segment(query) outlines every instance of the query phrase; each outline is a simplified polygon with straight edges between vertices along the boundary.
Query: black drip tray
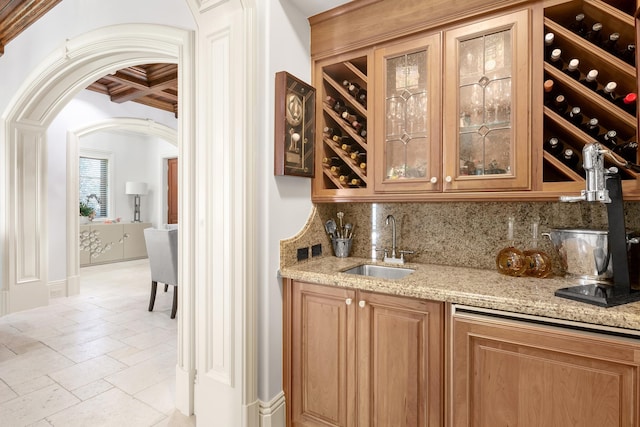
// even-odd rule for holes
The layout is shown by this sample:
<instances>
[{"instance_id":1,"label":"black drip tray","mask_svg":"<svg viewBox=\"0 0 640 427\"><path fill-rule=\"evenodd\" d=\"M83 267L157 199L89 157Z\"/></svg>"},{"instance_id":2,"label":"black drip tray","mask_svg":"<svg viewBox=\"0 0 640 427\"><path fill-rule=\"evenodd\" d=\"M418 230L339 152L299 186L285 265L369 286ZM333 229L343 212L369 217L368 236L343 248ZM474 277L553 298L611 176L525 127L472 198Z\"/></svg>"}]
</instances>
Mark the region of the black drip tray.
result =
<instances>
[{"instance_id":1,"label":"black drip tray","mask_svg":"<svg viewBox=\"0 0 640 427\"><path fill-rule=\"evenodd\" d=\"M622 292L618 291L615 286L604 284L593 283L559 289L555 293L556 296L574 300L603 307L610 307L640 301L640 291L632 289L628 291Z\"/></svg>"}]
</instances>

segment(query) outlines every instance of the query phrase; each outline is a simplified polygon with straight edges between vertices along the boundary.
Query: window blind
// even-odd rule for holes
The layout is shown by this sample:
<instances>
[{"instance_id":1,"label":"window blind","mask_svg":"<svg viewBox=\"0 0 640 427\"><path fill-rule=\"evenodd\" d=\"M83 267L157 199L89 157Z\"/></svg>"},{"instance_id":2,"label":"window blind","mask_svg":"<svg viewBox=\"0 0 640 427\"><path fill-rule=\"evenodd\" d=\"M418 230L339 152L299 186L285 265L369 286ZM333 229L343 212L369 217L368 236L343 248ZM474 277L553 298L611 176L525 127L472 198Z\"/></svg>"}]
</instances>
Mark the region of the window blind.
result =
<instances>
[{"instance_id":1,"label":"window blind","mask_svg":"<svg viewBox=\"0 0 640 427\"><path fill-rule=\"evenodd\" d=\"M109 190L108 185L109 179L108 174L109 168L108 159L85 157L81 156L79 160L79 193L80 201L84 201L95 210L95 214L96 218L104 218L108 217L108 198Z\"/></svg>"}]
</instances>

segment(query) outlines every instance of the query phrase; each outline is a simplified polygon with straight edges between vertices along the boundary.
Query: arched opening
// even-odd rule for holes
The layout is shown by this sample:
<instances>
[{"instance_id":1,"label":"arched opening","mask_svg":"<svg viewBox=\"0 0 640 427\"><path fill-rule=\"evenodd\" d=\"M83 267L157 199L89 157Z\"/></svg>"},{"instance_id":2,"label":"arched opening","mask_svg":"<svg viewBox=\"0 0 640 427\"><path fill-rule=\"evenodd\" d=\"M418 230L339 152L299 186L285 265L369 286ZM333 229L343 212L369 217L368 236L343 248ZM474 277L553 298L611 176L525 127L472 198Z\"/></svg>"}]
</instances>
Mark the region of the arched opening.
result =
<instances>
[{"instance_id":1,"label":"arched opening","mask_svg":"<svg viewBox=\"0 0 640 427\"><path fill-rule=\"evenodd\" d=\"M156 136L176 146L178 145L178 140L176 130L151 120L136 118L111 118L87 125L77 129L69 130L67 140L67 171L66 194L67 212L72 213L77 209L78 193L78 178L77 174L80 138L98 132L111 130L128 131L150 136ZM79 291L79 250L78 246L79 236L78 227L69 227L67 231L67 243L66 247L67 259L67 280L66 295L76 295Z\"/></svg>"},{"instance_id":2,"label":"arched opening","mask_svg":"<svg viewBox=\"0 0 640 427\"><path fill-rule=\"evenodd\" d=\"M125 67L143 63L176 63L178 67L179 104L180 108L176 139L180 161L179 187L188 188L195 172L193 154L189 146L192 142L193 106L193 37L190 31L161 25L145 24L125 24L101 28L67 41L65 49L55 50L26 80L8 107L0 124L6 143L0 157L4 172L0 177L0 189L5 206L12 207L0 212L4 244L0 249L3 261L0 295L0 315L48 304L49 290L47 285L48 261L47 177L46 172L47 145L46 136L48 126L65 105L79 92L101 76ZM179 268L179 282L178 339L179 343L176 372L183 378L176 386L178 409L186 413L192 412L192 375L193 367L190 336L183 337L184 332L193 329L190 269ZM191 265L192 234L188 219L194 210L191 191L181 191L179 204L183 219L179 242L180 264ZM75 199L67 217L67 230L78 230L77 206ZM73 251L76 255L67 257L67 265L79 266L77 252ZM67 245L74 245L78 238L68 240Z\"/></svg>"}]
</instances>

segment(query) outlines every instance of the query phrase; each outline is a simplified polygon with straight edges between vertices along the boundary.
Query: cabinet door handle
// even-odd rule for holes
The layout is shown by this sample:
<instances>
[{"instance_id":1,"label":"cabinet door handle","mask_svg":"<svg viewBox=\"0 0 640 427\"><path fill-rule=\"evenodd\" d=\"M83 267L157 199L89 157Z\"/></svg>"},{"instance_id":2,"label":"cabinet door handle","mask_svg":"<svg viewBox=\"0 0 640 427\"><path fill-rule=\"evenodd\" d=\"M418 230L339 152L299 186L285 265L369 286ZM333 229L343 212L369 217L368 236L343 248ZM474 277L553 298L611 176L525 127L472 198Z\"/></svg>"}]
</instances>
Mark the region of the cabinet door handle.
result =
<instances>
[{"instance_id":1,"label":"cabinet door handle","mask_svg":"<svg viewBox=\"0 0 640 427\"><path fill-rule=\"evenodd\" d=\"M432 184L436 184L438 180L437 177L433 176L434 177L431 177L430 181Z\"/></svg>"},{"instance_id":2,"label":"cabinet door handle","mask_svg":"<svg viewBox=\"0 0 640 427\"><path fill-rule=\"evenodd\" d=\"M445 180L447 183L451 183L452 182L452 178L451 176L447 176L446 175Z\"/></svg>"},{"instance_id":3,"label":"cabinet door handle","mask_svg":"<svg viewBox=\"0 0 640 427\"><path fill-rule=\"evenodd\" d=\"M359 302L359 306L360 308L364 308L366 304L367 303L363 300L360 300Z\"/></svg>"},{"instance_id":4,"label":"cabinet door handle","mask_svg":"<svg viewBox=\"0 0 640 427\"><path fill-rule=\"evenodd\" d=\"M352 301L352 299L351 298L347 298L345 301L346 305L351 305Z\"/></svg>"}]
</instances>

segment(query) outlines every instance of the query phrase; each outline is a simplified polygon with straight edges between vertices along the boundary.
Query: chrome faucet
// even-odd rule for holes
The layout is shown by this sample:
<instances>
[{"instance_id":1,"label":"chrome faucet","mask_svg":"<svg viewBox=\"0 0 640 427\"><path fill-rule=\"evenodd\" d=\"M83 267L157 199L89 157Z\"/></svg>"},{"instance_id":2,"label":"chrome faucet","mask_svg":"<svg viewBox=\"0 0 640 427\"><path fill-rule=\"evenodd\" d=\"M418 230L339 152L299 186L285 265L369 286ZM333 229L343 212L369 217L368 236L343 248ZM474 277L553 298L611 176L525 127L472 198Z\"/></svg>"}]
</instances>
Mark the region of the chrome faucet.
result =
<instances>
[{"instance_id":1,"label":"chrome faucet","mask_svg":"<svg viewBox=\"0 0 640 427\"><path fill-rule=\"evenodd\" d=\"M396 221L393 215L388 215L385 221L386 225L391 224L392 228L392 240L391 257L388 256L388 249L381 249L384 251L384 255L383 262L390 263L400 264L404 264L404 254L413 254L415 251L405 250L397 250L396 231ZM401 254L399 259L396 255L398 251Z\"/></svg>"}]
</instances>

